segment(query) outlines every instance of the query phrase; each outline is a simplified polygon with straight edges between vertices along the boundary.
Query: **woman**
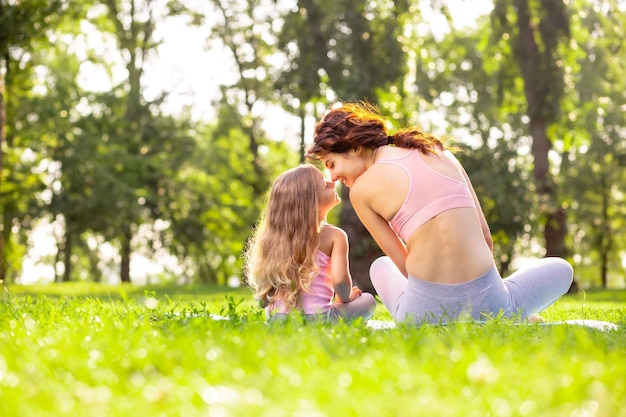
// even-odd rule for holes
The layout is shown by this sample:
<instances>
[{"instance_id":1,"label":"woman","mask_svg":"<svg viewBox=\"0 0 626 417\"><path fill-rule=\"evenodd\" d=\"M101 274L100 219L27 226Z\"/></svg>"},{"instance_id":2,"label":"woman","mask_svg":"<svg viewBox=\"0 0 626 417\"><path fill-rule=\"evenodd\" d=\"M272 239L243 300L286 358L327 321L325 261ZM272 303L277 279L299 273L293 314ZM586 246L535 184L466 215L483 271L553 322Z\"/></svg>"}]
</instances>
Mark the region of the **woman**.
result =
<instances>
[{"instance_id":1,"label":"woman","mask_svg":"<svg viewBox=\"0 0 626 417\"><path fill-rule=\"evenodd\" d=\"M246 273L248 281L255 290L255 297L265 307L272 318L283 318L293 311L297 311L310 319L337 320L350 321L359 318L368 319L375 313L376 301L372 294L362 292L358 287L353 286L348 263L348 238L343 230L326 222L327 213L340 202L334 182L326 182L320 170L311 165L301 165L284 172L276 178L272 185L264 215L250 242L246 255Z\"/></svg>"},{"instance_id":2,"label":"woman","mask_svg":"<svg viewBox=\"0 0 626 417\"><path fill-rule=\"evenodd\" d=\"M503 280L499 275L493 259L493 244L486 220L468 175L449 149L437 138L414 127L403 129L391 136L387 133L386 122L374 106L364 103L345 103L331 111L316 125L313 144L306 155L322 162L331 173L333 181L340 181L350 189L350 200L358 217L387 256L377 259L370 268L372 283L384 304L397 321L440 323L461 318L483 319L500 315L526 319L550 305L569 290L574 272L567 262L559 258L541 259Z\"/></svg>"}]
</instances>

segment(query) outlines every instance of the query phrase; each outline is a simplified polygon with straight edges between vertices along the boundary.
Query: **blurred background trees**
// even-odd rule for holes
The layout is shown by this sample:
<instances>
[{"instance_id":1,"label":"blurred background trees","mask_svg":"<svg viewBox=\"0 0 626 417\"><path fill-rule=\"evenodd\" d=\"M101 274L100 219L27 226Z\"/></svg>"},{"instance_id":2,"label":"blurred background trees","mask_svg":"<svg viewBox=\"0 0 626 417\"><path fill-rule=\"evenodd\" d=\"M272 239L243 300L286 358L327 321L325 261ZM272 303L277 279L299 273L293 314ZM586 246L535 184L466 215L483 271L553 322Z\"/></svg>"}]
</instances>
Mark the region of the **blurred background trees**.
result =
<instances>
[{"instance_id":1,"label":"blurred background trees","mask_svg":"<svg viewBox=\"0 0 626 417\"><path fill-rule=\"evenodd\" d=\"M92 280L106 282L234 283L241 278L242 251L263 206L268 187L278 172L302 162L316 120L336 100L367 100L377 104L392 122L391 130L413 123L453 141L479 195L494 237L496 263L505 275L527 257L564 256L574 264L578 286L624 287L625 283L626 241L624 198L626 159L626 35L626 1L497 0L481 3L484 12L464 17L472 0L362 2L351 0L238 0L234 1L150 0L0 0L0 279L11 282ZM181 92L148 74L159 60L167 59L161 48L171 34L171 21L201 40L207 56L219 50L221 59L204 62L205 80L215 94L173 106ZM330 215L350 234L353 276L362 287L372 289L366 274L370 263L380 252L352 211L348 190L342 190L344 204ZM194 106L210 107L211 113L198 116ZM35 253L45 239L46 252Z\"/></svg>"}]
</instances>

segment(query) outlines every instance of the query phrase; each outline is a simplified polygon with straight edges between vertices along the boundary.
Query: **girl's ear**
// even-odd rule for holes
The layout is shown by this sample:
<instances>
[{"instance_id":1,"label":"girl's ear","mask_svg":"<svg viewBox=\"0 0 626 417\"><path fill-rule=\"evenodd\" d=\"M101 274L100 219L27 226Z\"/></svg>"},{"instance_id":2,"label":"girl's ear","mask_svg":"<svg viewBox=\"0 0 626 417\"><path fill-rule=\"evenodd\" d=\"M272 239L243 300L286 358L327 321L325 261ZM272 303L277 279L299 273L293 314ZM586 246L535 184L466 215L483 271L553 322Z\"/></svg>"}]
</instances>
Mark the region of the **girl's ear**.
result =
<instances>
[{"instance_id":1,"label":"girl's ear","mask_svg":"<svg viewBox=\"0 0 626 417\"><path fill-rule=\"evenodd\" d=\"M354 150L356 155L359 156L361 154L362 150L362 146L358 146L360 147L355 147Z\"/></svg>"}]
</instances>

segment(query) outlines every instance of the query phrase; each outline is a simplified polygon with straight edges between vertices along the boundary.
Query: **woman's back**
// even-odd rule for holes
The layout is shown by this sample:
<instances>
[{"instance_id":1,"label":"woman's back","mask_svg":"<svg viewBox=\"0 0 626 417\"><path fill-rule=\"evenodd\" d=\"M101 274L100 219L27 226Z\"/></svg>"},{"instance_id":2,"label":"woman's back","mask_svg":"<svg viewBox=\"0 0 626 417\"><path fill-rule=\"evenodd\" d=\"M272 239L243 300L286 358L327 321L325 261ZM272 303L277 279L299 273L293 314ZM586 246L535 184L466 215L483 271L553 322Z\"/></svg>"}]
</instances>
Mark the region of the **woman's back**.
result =
<instances>
[{"instance_id":1,"label":"woman's back","mask_svg":"<svg viewBox=\"0 0 626 417\"><path fill-rule=\"evenodd\" d=\"M442 213L425 224L419 229L415 231L407 243L408 255L406 261L406 269L409 274L424 281L449 284L463 283L482 275L490 269L494 264L491 252L484 239L476 210L468 208L457 208Z\"/></svg>"},{"instance_id":2,"label":"woman's back","mask_svg":"<svg viewBox=\"0 0 626 417\"><path fill-rule=\"evenodd\" d=\"M456 160L445 152L422 154L417 150L387 147L377 155L374 165L363 174L352 189L353 193L372 193L369 199L373 210L390 223L407 244L408 253L405 266L409 274L425 281L453 284L465 282L483 274L493 266L491 251L485 239L473 194L462 169Z\"/></svg>"}]
</instances>

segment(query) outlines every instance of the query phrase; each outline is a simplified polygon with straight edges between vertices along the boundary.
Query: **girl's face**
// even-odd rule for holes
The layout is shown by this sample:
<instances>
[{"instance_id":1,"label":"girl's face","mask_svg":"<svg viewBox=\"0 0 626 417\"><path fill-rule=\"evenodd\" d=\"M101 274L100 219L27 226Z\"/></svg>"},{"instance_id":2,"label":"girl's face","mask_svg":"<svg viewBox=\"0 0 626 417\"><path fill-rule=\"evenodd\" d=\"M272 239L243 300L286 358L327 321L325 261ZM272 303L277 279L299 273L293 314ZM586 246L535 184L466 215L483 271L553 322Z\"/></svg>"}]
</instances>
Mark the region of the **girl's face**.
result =
<instances>
[{"instance_id":1,"label":"girl's face","mask_svg":"<svg viewBox=\"0 0 626 417\"><path fill-rule=\"evenodd\" d=\"M330 210L341 202L341 200L336 190L334 181L326 181L323 177L318 191L319 199L319 207L321 216L323 219Z\"/></svg>"},{"instance_id":2,"label":"girl's face","mask_svg":"<svg viewBox=\"0 0 626 417\"><path fill-rule=\"evenodd\" d=\"M332 181L340 181L346 186L350 188L358 177L365 172L367 168L364 161L360 156L360 150L353 150L343 153L329 153L323 156L321 159L324 165L330 172Z\"/></svg>"}]
</instances>

